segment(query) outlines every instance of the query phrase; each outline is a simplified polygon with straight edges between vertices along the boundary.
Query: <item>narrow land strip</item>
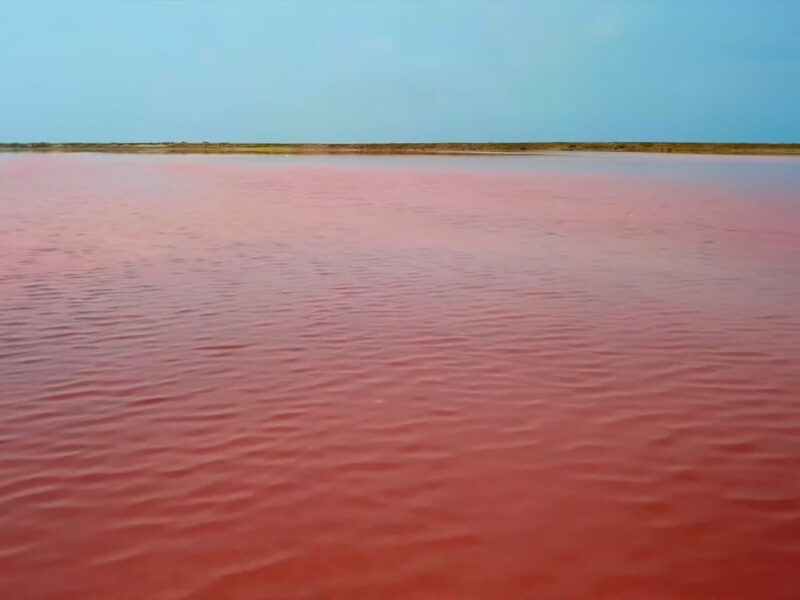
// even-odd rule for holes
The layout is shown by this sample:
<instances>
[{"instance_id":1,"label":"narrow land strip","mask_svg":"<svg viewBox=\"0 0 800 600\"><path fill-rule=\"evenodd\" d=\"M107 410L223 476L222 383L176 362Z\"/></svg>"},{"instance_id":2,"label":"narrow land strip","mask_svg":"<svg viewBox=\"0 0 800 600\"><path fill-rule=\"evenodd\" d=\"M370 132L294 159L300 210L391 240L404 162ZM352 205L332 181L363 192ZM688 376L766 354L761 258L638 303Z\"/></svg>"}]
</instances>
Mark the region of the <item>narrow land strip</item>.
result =
<instances>
[{"instance_id":1,"label":"narrow land strip","mask_svg":"<svg viewBox=\"0 0 800 600\"><path fill-rule=\"evenodd\" d=\"M785 155L790 154L800 154L800 143L705 143L683 142L552 142L488 143L346 143L324 144L305 143L300 144L262 143L170 142L140 143L0 143L0 151L75 152L148 153L283 154L452 154L475 153L522 153L560 151L652 152L657 153Z\"/></svg>"}]
</instances>

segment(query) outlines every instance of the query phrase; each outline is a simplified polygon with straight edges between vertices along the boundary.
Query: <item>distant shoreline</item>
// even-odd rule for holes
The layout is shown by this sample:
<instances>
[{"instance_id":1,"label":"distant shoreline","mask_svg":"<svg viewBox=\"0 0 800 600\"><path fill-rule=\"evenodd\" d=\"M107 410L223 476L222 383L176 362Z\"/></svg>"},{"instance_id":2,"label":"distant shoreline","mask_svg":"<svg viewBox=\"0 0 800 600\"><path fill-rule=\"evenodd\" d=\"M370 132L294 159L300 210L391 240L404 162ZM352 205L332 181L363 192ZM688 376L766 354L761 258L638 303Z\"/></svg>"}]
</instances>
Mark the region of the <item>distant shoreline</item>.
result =
<instances>
[{"instance_id":1,"label":"distant shoreline","mask_svg":"<svg viewBox=\"0 0 800 600\"><path fill-rule=\"evenodd\" d=\"M706 143L684 142L573 142L467 143L346 143L316 144L312 143L290 144L271 143L157 142L153 143L0 143L0 152L97 152L120 153L236 154L511 154L562 151L626 152L743 155L800 155L800 143Z\"/></svg>"}]
</instances>

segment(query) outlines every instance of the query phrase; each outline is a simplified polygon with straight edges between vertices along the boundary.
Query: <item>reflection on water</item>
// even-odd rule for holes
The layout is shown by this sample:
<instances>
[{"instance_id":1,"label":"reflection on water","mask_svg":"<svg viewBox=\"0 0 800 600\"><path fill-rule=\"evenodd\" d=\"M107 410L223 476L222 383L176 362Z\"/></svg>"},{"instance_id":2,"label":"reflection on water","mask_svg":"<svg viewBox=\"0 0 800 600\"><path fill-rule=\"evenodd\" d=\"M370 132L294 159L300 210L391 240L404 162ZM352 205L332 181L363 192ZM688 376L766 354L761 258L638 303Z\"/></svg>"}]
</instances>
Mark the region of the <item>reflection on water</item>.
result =
<instances>
[{"instance_id":1,"label":"reflection on water","mask_svg":"<svg viewBox=\"0 0 800 600\"><path fill-rule=\"evenodd\" d=\"M52 154L0 156L0 595L4 598L626 598L791 597L800 586L800 264L800 161L788 158L626 156L424 157L314 157L104 156Z\"/></svg>"}]
</instances>

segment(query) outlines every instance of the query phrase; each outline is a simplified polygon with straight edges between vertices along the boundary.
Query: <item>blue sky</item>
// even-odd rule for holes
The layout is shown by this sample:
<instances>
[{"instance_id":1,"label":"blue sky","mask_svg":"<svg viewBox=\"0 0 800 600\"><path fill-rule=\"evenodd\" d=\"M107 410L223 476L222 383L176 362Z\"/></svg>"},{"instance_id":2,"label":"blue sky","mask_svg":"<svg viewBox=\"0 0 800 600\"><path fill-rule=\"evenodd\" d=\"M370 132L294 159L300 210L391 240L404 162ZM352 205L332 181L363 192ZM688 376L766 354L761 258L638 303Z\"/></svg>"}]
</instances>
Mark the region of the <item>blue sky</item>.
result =
<instances>
[{"instance_id":1,"label":"blue sky","mask_svg":"<svg viewBox=\"0 0 800 600\"><path fill-rule=\"evenodd\" d=\"M0 141L142 141L151 140L333 142L360 141L661 140L712 141L800 141L800 0L626 0L545 1L461 0L261 1L59 0L51 2L0 0Z\"/></svg>"}]
</instances>

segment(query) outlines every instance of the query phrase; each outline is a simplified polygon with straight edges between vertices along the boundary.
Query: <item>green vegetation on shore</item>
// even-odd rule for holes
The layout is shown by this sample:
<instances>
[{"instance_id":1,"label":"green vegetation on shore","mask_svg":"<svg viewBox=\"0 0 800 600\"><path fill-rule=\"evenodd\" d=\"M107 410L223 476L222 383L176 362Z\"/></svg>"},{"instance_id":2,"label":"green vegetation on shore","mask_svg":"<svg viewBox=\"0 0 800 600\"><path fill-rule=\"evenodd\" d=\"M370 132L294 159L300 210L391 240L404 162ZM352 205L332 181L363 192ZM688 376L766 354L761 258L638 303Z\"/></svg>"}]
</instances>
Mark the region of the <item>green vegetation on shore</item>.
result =
<instances>
[{"instance_id":1,"label":"green vegetation on shore","mask_svg":"<svg viewBox=\"0 0 800 600\"><path fill-rule=\"evenodd\" d=\"M182 142L134 143L43 143L0 143L0 151L75 152L150 153L312 154L449 154L472 153L518 153L560 151L652 152L657 153L723 154L800 154L800 144L658 142L593 142L447 143L378 143L298 144Z\"/></svg>"}]
</instances>

